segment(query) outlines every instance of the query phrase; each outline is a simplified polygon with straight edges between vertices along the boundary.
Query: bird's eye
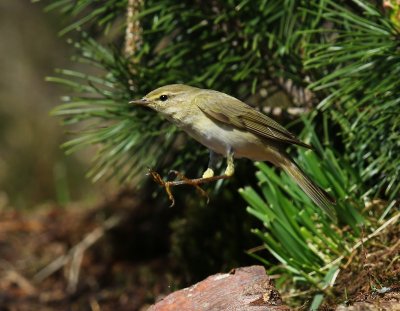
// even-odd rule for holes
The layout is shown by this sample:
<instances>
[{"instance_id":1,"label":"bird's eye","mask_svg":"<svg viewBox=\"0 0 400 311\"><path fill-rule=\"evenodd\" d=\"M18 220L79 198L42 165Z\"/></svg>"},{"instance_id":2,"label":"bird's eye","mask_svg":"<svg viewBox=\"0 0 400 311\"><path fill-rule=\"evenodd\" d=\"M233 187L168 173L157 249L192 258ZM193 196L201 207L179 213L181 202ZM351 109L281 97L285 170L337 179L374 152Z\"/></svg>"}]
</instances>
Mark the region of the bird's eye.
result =
<instances>
[{"instance_id":1,"label":"bird's eye","mask_svg":"<svg viewBox=\"0 0 400 311\"><path fill-rule=\"evenodd\" d=\"M166 101L168 98L168 96L166 95L161 95L159 99L162 101Z\"/></svg>"}]
</instances>

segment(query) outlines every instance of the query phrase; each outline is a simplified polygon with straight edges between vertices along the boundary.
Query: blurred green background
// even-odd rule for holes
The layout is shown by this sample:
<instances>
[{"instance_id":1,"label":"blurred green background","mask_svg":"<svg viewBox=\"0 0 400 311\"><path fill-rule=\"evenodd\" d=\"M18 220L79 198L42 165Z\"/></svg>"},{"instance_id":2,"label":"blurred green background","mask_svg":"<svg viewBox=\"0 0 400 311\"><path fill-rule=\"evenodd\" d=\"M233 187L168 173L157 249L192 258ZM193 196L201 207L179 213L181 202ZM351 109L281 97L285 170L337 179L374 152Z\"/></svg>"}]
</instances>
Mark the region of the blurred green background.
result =
<instances>
[{"instance_id":1,"label":"blurred green background","mask_svg":"<svg viewBox=\"0 0 400 311\"><path fill-rule=\"evenodd\" d=\"M39 203L48 202L66 203L72 200L90 199L99 195L100 184L94 185L84 176L90 161L91 153L88 149L67 157L59 146L65 139L65 129L59 125L59 121L48 113L59 101L62 91L60 87L45 82L45 77L52 74L55 68L63 67L70 64L69 57L71 50L64 38L60 38L57 34L61 26L56 14L45 14L41 3L33 5L30 1L20 0L2 0L0 4L0 158L0 205L10 205L17 208L28 208Z\"/></svg>"}]
</instances>

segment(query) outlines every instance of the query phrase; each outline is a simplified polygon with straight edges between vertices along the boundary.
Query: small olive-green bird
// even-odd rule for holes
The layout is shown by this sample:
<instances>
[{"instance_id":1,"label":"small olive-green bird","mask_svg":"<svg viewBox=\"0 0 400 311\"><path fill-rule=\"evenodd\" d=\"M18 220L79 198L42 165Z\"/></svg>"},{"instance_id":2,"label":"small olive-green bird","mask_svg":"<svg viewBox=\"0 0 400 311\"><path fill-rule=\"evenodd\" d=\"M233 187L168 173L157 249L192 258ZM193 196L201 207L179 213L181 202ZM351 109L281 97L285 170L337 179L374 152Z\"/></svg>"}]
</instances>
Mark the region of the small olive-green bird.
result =
<instances>
[{"instance_id":1,"label":"small olive-green bird","mask_svg":"<svg viewBox=\"0 0 400 311\"><path fill-rule=\"evenodd\" d=\"M214 177L214 171L217 155L227 156L227 166L225 172L225 177L234 175L234 166L233 157L238 158L244 157L256 161L267 161L285 170L298 184L309 197L333 219L336 219L333 207L335 200L308 177L304 173L285 151L288 145L296 145L309 148L312 147L301 141L279 124L267 116L241 101L224 93L213 90L203 89L181 84L165 85L154 90L141 99L132 101L131 103L149 107L161 114L167 119L185 131L192 137L210 150L210 161L207 169L203 175L203 179Z\"/></svg>"}]
</instances>

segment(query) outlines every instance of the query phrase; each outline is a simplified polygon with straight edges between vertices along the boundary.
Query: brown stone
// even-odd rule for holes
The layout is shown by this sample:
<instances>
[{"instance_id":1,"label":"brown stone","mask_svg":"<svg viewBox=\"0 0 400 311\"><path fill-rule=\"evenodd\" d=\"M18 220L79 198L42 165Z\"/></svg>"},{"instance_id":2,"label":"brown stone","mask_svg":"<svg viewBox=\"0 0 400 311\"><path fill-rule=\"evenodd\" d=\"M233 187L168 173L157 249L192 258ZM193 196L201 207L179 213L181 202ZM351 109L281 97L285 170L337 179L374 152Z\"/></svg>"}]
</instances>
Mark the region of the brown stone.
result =
<instances>
[{"instance_id":1,"label":"brown stone","mask_svg":"<svg viewBox=\"0 0 400 311\"><path fill-rule=\"evenodd\" d=\"M283 305L279 292L275 288L273 283L267 275L265 269L261 266L251 266L249 267L237 268L228 273L213 275L202 281L190 287L175 292L167 296L155 304L149 307L148 311L174 311L178 310L183 311L208 311L227 310L238 311L247 310L251 311L272 310L289 310L289 308Z\"/></svg>"}]
</instances>

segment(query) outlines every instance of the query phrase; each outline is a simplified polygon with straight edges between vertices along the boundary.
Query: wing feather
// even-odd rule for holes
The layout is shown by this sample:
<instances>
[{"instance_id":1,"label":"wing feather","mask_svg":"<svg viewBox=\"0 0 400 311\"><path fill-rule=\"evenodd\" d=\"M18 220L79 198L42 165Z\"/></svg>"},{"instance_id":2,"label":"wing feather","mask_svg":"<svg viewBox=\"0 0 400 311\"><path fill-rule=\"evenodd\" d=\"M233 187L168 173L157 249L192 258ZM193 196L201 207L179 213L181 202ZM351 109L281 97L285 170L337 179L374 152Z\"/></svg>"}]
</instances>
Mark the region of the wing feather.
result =
<instances>
[{"instance_id":1,"label":"wing feather","mask_svg":"<svg viewBox=\"0 0 400 311\"><path fill-rule=\"evenodd\" d=\"M195 103L203 113L217 121L235 126L236 128L249 131L256 135L258 135L269 139L310 148L311 146L301 141L277 122L260 112L237 99L223 93L214 91L211 95L209 92L205 93L201 92L194 99Z\"/></svg>"}]
</instances>

